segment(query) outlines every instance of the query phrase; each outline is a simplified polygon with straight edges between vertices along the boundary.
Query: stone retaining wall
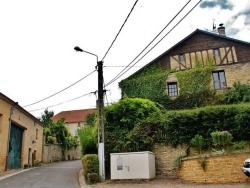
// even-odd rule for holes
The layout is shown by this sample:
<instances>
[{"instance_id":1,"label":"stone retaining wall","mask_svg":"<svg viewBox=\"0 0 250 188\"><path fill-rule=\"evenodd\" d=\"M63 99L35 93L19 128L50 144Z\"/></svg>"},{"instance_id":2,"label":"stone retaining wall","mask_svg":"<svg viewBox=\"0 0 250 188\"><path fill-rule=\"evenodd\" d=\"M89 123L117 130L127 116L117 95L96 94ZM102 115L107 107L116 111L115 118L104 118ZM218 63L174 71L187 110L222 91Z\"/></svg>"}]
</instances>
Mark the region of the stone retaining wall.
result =
<instances>
[{"instance_id":1,"label":"stone retaining wall","mask_svg":"<svg viewBox=\"0 0 250 188\"><path fill-rule=\"evenodd\" d=\"M71 149L65 152L65 159L63 159L62 152L62 148L57 145L44 145L43 152L43 163L48 163L60 161L65 160L69 160L80 159L81 155L81 151L80 146L74 147Z\"/></svg>"},{"instance_id":2,"label":"stone retaining wall","mask_svg":"<svg viewBox=\"0 0 250 188\"><path fill-rule=\"evenodd\" d=\"M190 182L201 183L233 183L250 181L250 179L243 173L242 168L243 163L245 159L250 158L250 152L234 154L206 155L210 157L192 157L182 158L181 165L180 169L175 161L181 157L186 155L187 146L179 146L175 148L171 146L164 144L155 144L153 150L155 154L156 172L156 176L164 178L179 178ZM194 148L189 148L189 154L195 154ZM205 163L205 170L200 166Z\"/></svg>"},{"instance_id":3,"label":"stone retaining wall","mask_svg":"<svg viewBox=\"0 0 250 188\"><path fill-rule=\"evenodd\" d=\"M246 182L250 179L243 173L242 168L243 163L246 159L250 157L250 152L246 152L248 153L233 154L210 156L207 158L190 157L182 160L182 164L180 169L178 172L179 178L190 182L201 183L231 183ZM202 168L201 163L205 164L205 170Z\"/></svg>"},{"instance_id":4,"label":"stone retaining wall","mask_svg":"<svg viewBox=\"0 0 250 188\"><path fill-rule=\"evenodd\" d=\"M154 154L155 152L156 170L156 175L159 177L176 178L178 177L177 172L177 166L175 165L175 161L181 156L185 156L186 154L186 152L187 146L179 146L175 148L174 148L171 146L163 144L155 144L153 150Z\"/></svg>"}]
</instances>

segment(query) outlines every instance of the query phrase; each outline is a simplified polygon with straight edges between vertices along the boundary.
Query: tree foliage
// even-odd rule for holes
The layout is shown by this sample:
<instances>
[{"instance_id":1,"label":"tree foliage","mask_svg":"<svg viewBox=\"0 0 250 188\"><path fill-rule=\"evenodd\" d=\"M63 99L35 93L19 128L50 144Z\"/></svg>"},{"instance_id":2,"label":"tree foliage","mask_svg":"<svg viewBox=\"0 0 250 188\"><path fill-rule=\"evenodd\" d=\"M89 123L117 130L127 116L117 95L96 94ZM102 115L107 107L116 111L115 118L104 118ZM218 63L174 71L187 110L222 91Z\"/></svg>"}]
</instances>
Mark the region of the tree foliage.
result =
<instances>
[{"instance_id":1,"label":"tree foliage","mask_svg":"<svg viewBox=\"0 0 250 188\"><path fill-rule=\"evenodd\" d=\"M40 121L44 123L45 126L44 131L45 139L45 143L49 144L53 144L57 143L63 150L67 150L77 145L76 138L71 135L67 128L66 128L64 119L61 119L59 120L55 123L52 122L51 118L53 117L54 113L53 111L49 111L46 109L42 115Z\"/></svg>"},{"instance_id":2,"label":"tree foliage","mask_svg":"<svg viewBox=\"0 0 250 188\"><path fill-rule=\"evenodd\" d=\"M54 116L54 112L52 111L48 111L48 109L45 109L44 114L41 115L41 118L37 118L45 125L45 127L49 126L52 122L51 118Z\"/></svg>"},{"instance_id":3,"label":"tree foliage","mask_svg":"<svg viewBox=\"0 0 250 188\"><path fill-rule=\"evenodd\" d=\"M227 104L234 104L242 102L250 102L250 85L244 84L242 84L239 82L235 83L234 82L233 88L226 93L225 94L223 97L223 101Z\"/></svg>"},{"instance_id":4,"label":"tree foliage","mask_svg":"<svg viewBox=\"0 0 250 188\"><path fill-rule=\"evenodd\" d=\"M81 147L81 151L83 156L87 154L97 154L98 150L98 144L97 146L98 138L98 129L97 125L93 126L87 125L82 128L78 130L78 134L80 141Z\"/></svg>"},{"instance_id":5,"label":"tree foliage","mask_svg":"<svg viewBox=\"0 0 250 188\"><path fill-rule=\"evenodd\" d=\"M94 126L96 119L96 112L95 112L88 114L86 118L86 123L87 125Z\"/></svg>"},{"instance_id":6,"label":"tree foliage","mask_svg":"<svg viewBox=\"0 0 250 188\"><path fill-rule=\"evenodd\" d=\"M154 129L157 123L160 118L161 113L159 108L155 104L155 103L147 99L133 98L124 98L118 102L109 106L105 108L105 116L106 120L105 127L105 142L111 153L112 152L135 151L148 149L152 146L153 140L149 137L153 135Z\"/></svg>"}]
</instances>

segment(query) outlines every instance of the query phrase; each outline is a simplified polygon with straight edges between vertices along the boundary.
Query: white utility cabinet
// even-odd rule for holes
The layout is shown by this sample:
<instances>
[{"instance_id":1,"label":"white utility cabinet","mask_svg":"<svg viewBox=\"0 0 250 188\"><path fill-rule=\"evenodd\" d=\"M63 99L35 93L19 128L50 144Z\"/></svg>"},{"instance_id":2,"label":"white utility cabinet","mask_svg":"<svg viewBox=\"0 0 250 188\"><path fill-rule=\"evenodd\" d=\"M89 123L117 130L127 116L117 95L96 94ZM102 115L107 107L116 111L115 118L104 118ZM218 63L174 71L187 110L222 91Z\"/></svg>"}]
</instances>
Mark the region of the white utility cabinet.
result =
<instances>
[{"instance_id":1,"label":"white utility cabinet","mask_svg":"<svg viewBox=\"0 0 250 188\"><path fill-rule=\"evenodd\" d=\"M111 170L111 179L152 179L156 177L155 162L155 154L149 151L144 151L140 152L136 152L118 153L112 153L110 154Z\"/></svg>"}]
</instances>

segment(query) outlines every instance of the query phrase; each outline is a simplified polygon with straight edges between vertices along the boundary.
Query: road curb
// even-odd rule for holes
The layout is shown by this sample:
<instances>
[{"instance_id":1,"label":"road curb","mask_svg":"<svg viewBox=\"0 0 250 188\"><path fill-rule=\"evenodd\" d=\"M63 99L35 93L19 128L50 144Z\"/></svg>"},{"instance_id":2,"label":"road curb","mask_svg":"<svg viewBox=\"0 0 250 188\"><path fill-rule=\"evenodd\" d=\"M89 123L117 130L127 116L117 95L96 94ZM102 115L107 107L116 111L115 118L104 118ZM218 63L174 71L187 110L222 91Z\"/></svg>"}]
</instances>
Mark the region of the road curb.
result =
<instances>
[{"instance_id":1,"label":"road curb","mask_svg":"<svg viewBox=\"0 0 250 188\"><path fill-rule=\"evenodd\" d=\"M86 184L83 174L83 170L82 167L79 171L78 176L79 183L81 187L82 188L91 188L91 186Z\"/></svg>"},{"instance_id":2,"label":"road curb","mask_svg":"<svg viewBox=\"0 0 250 188\"><path fill-rule=\"evenodd\" d=\"M13 171L7 171L6 173L0 174L0 181L7 178L12 176L26 171L31 170L31 168L29 169L24 169L16 171L15 170Z\"/></svg>"}]
</instances>

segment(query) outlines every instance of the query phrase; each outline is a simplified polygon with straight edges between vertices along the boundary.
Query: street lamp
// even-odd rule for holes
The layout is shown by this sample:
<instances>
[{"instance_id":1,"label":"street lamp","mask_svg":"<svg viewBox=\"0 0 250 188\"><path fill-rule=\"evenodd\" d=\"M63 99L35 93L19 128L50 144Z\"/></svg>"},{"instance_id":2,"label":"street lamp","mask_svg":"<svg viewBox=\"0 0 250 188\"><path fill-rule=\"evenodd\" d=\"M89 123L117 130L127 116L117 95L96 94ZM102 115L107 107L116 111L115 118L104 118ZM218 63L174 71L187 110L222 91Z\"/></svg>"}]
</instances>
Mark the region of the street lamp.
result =
<instances>
[{"instance_id":1,"label":"street lamp","mask_svg":"<svg viewBox=\"0 0 250 188\"><path fill-rule=\"evenodd\" d=\"M96 56L97 60L98 81L98 98L97 102L98 114L98 137L98 149L99 167L99 174L103 181L105 178L105 169L104 150L104 122L103 118L104 102L103 78L103 63L102 61L98 61L98 56L94 54L87 51L82 50L80 47L77 46L73 48L77 51L82 52L83 52Z\"/></svg>"}]
</instances>

